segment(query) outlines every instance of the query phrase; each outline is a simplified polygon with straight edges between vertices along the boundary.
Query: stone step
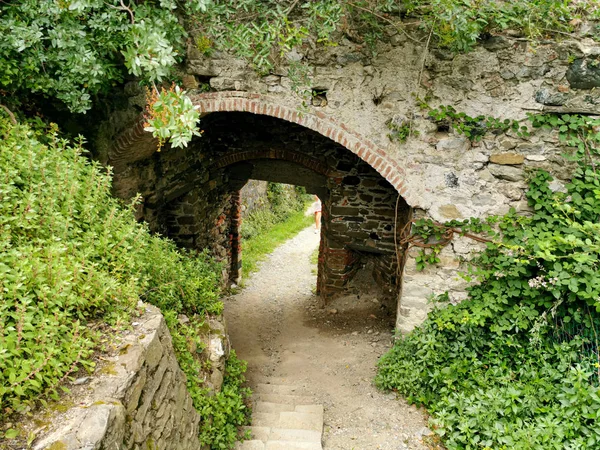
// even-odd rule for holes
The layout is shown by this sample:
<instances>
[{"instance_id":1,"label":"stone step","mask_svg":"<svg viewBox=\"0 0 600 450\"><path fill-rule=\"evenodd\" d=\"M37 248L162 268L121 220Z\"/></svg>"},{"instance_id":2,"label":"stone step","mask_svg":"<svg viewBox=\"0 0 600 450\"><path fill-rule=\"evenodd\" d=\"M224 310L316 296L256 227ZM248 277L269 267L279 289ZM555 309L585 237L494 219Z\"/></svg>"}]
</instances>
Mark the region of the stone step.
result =
<instances>
[{"instance_id":1,"label":"stone step","mask_svg":"<svg viewBox=\"0 0 600 450\"><path fill-rule=\"evenodd\" d=\"M269 413L292 412L311 413L323 415L323 405L307 404L296 404L292 402L269 402L260 400L254 402L252 410L256 413Z\"/></svg>"},{"instance_id":2,"label":"stone step","mask_svg":"<svg viewBox=\"0 0 600 450\"><path fill-rule=\"evenodd\" d=\"M259 394L268 394L291 395L298 395L301 391L302 388L297 386L285 385L275 384L259 383L254 386L253 391Z\"/></svg>"},{"instance_id":3,"label":"stone step","mask_svg":"<svg viewBox=\"0 0 600 450\"><path fill-rule=\"evenodd\" d=\"M247 440L243 442L237 442L235 446L235 450L265 450L265 443L259 440Z\"/></svg>"},{"instance_id":4,"label":"stone step","mask_svg":"<svg viewBox=\"0 0 600 450\"><path fill-rule=\"evenodd\" d=\"M302 387L285 384L285 379L280 379L275 384L272 379L253 385L253 403L252 426L244 428L251 433L251 440L236 444L236 449L241 450L322 450L321 440L322 438L324 409L322 405L317 405L311 397L302 395Z\"/></svg>"},{"instance_id":5,"label":"stone step","mask_svg":"<svg viewBox=\"0 0 600 450\"><path fill-rule=\"evenodd\" d=\"M255 401L251 410L255 413L259 412L270 413L277 413L285 411L294 411L295 407L293 404L287 403L272 402L262 401Z\"/></svg>"},{"instance_id":6,"label":"stone step","mask_svg":"<svg viewBox=\"0 0 600 450\"><path fill-rule=\"evenodd\" d=\"M309 405L314 404L314 399L310 397L301 395L284 395L280 394L258 393L255 392L252 396L254 403L259 402L264 402L284 404L288 404L296 406L299 405Z\"/></svg>"},{"instance_id":7,"label":"stone step","mask_svg":"<svg viewBox=\"0 0 600 450\"><path fill-rule=\"evenodd\" d=\"M277 413L255 412L252 416L252 425L259 427L284 428L289 429L312 430L322 432L323 424L323 413L303 412L294 411L288 412L283 412Z\"/></svg>"},{"instance_id":8,"label":"stone step","mask_svg":"<svg viewBox=\"0 0 600 450\"><path fill-rule=\"evenodd\" d=\"M260 427L269 427L269 428L278 426L280 417L280 413L272 413L256 412L252 412L252 425Z\"/></svg>"},{"instance_id":9,"label":"stone step","mask_svg":"<svg viewBox=\"0 0 600 450\"><path fill-rule=\"evenodd\" d=\"M312 442L321 443L321 432L313 430L293 429L276 428L253 426L248 427L243 427L244 431L250 431L252 440L259 440L263 442L266 442L270 440L281 441Z\"/></svg>"},{"instance_id":10,"label":"stone step","mask_svg":"<svg viewBox=\"0 0 600 450\"><path fill-rule=\"evenodd\" d=\"M278 428L309 430L314 430L321 433L323 428L323 414L296 412L281 412L280 415Z\"/></svg>"},{"instance_id":11,"label":"stone step","mask_svg":"<svg viewBox=\"0 0 600 450\"><path fill-rule=\"evenodd\" d=\"M322 447L320 443L310 442L280 441L270 441L266 443L259 441L251 440L253 441L245 441L236 445L236 450L322 450Z\"/></svg>"},{"instance_id":12,"label":"stone step","mask_svg":"<svg viewBox=\"0 0 600 450\"><path fill-rule=\"evenodd\" d=\"M305 442L318 443L320 446L322 435L320 431L310 430L291 429L279 428L273 428L270 432L269 439L276 441L286 441Z\"/></svg>"},{"instance_id":13,"label":"stone step","mask_svg":"<svg viewBox=\"0 0 600 450\"><path fill-rule=\"evenodd\" d=\"M265 450L322 450L321 443L309 442L280 441L268 441L265 446Z\"/></svg>"}]
</instances>

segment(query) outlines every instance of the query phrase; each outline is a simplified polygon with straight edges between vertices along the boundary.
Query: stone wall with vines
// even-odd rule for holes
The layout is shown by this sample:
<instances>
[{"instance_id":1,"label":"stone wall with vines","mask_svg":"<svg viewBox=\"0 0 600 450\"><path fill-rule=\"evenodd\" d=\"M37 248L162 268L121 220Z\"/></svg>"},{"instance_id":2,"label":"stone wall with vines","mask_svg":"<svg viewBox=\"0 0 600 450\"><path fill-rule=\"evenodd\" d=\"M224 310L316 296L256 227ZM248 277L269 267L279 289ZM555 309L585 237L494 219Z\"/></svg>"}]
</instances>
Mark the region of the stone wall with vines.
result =
<instances>
[{"instance_id":1,"label":"stone wall with vines","mask_svg":"<svg viewBox=\"0 0 600 450\"><path fill-rule=\"evenodd\" d=\"M343 123L345 128L366 137L378 147L380 156L397 164L404 172L405 197L416 218L429 218L439 222L506 213L511 208L526 214L528 206L524 195L527 177L532 170L543 169L557 175L552 189L561 189L570 172L570 162L562 157L565 147L556 134L540 129L528 134L522 127L531 128L527 115L533 113L598 113L600 109L600 72L598 65L600 51L596 42L585 35L562 41L536 40L504 34L482 36L470 53L455 53L426 39L426 34L416 40L396 27L381 27L382 38L370 48L347 35L331 46L313 45L309 39L283 52L266 72L257 71L252 63L224 52L207 52L191 41L181 80L190 93L236 91L259 94L279 105L295 109L300 113ZM455 275L461 259L466 258L477 245L469 240L455 240L439 253L437 266L421 271L419 253L408 251L398 315L398 327L405 332L424 319L427 309L427 295L448 290L451 300L458 301L464 297L464 282ZM100 135L100 143L118 135L118 127Z\"/></svg>"}]
</instances>

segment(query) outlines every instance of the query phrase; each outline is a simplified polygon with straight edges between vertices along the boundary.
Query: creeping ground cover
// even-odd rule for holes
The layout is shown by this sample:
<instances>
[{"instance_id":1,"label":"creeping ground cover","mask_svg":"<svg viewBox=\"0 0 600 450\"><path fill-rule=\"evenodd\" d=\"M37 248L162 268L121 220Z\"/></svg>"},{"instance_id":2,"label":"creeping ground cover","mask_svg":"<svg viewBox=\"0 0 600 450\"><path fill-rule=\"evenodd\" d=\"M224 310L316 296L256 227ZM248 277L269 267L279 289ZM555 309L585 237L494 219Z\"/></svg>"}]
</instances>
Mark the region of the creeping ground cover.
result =
<instances>
[{"instance_id":1,"label":"creeping ground cover","mask_svg":"<svg viewBox=\"0 0 600 450\"><path fill-rule=\"evenodd\" d=\"M187 254L178 250L172 242L149 233L145 226L136 222L132 211L110 196L110 176L102 172L99 166L82 156L82 145L59 138L56 130L38 133L23 125L15 125L0 117L0 424L0 438L20 438L19 420L36 406L58 396L61 388L80 368L93 369L93 354L109 331L128 326L140 299L158 306L162 310L172 335L178 360L187 377L189 391L203 419L200 440L212 448L230 448L236 440L236 426L246 423L248 414L243 401L247 394L241 386L246 365L233 355L229 360L222 392L210 397L202 379L202 343L199 337L206 314L221 314L222 304L219 300L219 266L204 254ZM195 319L183 325L177 319L181 313Z\"/></svg>"},{"instance_id":2,"label":"creeping ground cover","mask_svg":"<svg viewBox=\"0 0 600 450\"><path fill-rule=\"evenodd\" d=\"M571 156L578 164L565 192L554 192L549 188L550 174L540 171L531 177L527 198L534 213L526 217L511 212L503 217L438 224L422 221L415 224L415 233L426 239L439 237L450 227L465 233L482 233L489 240L485 250L470 262L466 277L475 282L468 290L468 299L459 304L435 308L422 325L398 341L380 361L376 382L380 387L396 391L412 402L426 407L431 415L431 424L448 449L600 449L600 180L596 159L600 141L599 120L584 116L564 115L532 118L534 126L557 130L562 140L575 151Z\"/></svg>"}]
</instances>

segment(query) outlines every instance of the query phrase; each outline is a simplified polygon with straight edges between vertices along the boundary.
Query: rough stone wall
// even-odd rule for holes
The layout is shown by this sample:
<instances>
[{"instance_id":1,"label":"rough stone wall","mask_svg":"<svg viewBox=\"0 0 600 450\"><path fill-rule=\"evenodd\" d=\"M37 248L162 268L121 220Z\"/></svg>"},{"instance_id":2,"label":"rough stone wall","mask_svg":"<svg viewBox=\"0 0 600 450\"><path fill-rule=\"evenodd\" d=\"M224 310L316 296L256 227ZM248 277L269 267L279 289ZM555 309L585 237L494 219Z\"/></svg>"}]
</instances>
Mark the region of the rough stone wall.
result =
<instances>
[{"instance_id":1,"label":"rough stone wall","mask_svg":"<svg viewBox=\"0 0 600 450\"><path fill-rule=\"evenodd\" d=\"M241 209L242 218L246 218L252 211L259 209L266 204L267 188L267 182L258 180L249 180L244 186L241 191L242 211Z\"/></svg>"},{"instance_id":2,"label":"rough stone wall","mask_svg":"<svg viewBox=\"0 0 600 450\"><path fill-rule=\"evenodd\" d=\"M201 449L198 434L200 418L194 407L186 386L186 378L177 363L170 335L162 315L158 309L149 305L144 305L145 313L133 323L134 331L123 338L118 352L91 377L80 379L71 389L69 404L75 405L63 413L57 413L43 420L49 424L46 429L38 430L38 436L33 445L35 450L60 448L65 450L78 449ZM223 325L212 323L211 327L217 330L207 338L207 345L214 368L209 377L210 386L219 391L228 347Z\"/></svg>"},{"instance_id":3,"label":"rough stone wall","mask_svg":"<svg viewBox=\"0 0 600 450\"><path fill-rule=\"evenodd\" d=\"M190 47L184 81L191 90L196 86L198 77L209 82L215 93L195 97L204 114L216 111L246 111L274 116L309 127L345 146L373 167L397 189L416 215L442 221L504 213L511 207L527 212L524 196L526 172L539 167L549 170L561 181L568 176L556 136L539 133L523 140L512 133L497 135L489 134L476 144L431 121L421 105L424 101L433 107L444 104L473 116L480 114L512 119L524 119L527 113L541 111L600 113L600 76L597 62L600 55L598 44L588 40L530 43L520 39L492 36L467 55L455 55L439 49L429 49L391 31L388 41L380 44L375 56L367 54L362 46L346 41L335 47L306 46L288 55L269 76L259 76L245 63L218 52L208 59ZM455 276L458 256L467 256L472 248L468 242L457 242L443 251L441 264L429 271L417 272L413 253L406 258L397 326L406 332L422 319L427 311L426 296L448 290L454 302L464 297L463 283ZM300 108L301 100L292 90L293 81L287 76L290 61L307 63L311 68L311 86L325 94L304 108ZM353 257L351 246L328 250L329 240L324 243L322 259L329 254L337 261L335 271L342 278L351 275ZM389 123L404 124L411 122L412 135L405 144L389 138ZM113 157L137 151L138 145L126 145L134 135L127 133L127 138L117 143ZM249 101L235 99L227 92L249 97ZM324 161L328 156L314 153L316 160ZM331 278L321 270L319 280Z\"/></svg>"}]
</instances>

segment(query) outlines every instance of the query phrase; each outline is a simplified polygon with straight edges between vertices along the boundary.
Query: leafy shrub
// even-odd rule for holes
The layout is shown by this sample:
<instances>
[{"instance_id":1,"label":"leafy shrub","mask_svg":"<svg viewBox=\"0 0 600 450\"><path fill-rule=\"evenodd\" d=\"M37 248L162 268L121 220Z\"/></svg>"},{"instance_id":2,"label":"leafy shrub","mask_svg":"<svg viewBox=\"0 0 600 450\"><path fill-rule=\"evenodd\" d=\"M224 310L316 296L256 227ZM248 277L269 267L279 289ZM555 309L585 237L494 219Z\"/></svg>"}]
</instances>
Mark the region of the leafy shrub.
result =
<instances>
[{"instance_id":1,"label":"leafy shrub","mask_svg":"<svg viewBox=\"0 0 600 450\"><path fill-rule=\"evenodd\" d=\"M220 401L209 399L199 376L202 363L197 353L203 349L199 338L205 314L221 314L222 308L218 293L220 267L205 254L192 254L179 251L173 242L149 233L145 225L137 223L131 211L110 195L110 176L102 172L98 164L83 158L81 142L74 144L58 138L56 130L39 137L26 126L14 126L0 119L0 330L0 422L13 413L24 413L49 396L56 398L59 385L81 367L92 369L90 358L100 338L100 329L119 326L135 315L137 302L141 299L158 306L162 311L171 332L178 360L188 379L188 386L197 408L203 413L204 423L225 423L222 433L203 433L203 440L219 449L236 441L230 427L242 422L244 392L239 383L243 366L234 357L229 365L232 373L225 392L216 396ZM177 319L179 313L195 317L189 325L181 325ZM6 431L6 437L15 437L17 430Z\"/></svg>"},{"instance_id":2,"label":"leafy shrub","mask_svg":"<svg viewBox=\"0 0 600 450\"><path fill-rule=\"evenodd\" d=\"M469 298L460 304L435 309L421 326L397 342L393 349L381 359L376 381L381 388L396 390L413 402L425 405L433 416L431 421L449 449L581 449L600 448L600 405L598 337L595 331L600 321L600 179L593 169L582 163L575 173L566 193L552 192L548 185L551 177L542 171L532 178L527 196L534 213L532 217L518 216L513 212L496 220L500 232L482 254L472 260L468 277L480 282L468 289ZM556 327L556 323L577 323L576 329L591 331L569 335ZM464 221L463 230L469 230L469 221Z\"/></svg>"},{"instance_id":3,"label":"leafy shrub","mask_svg":"<svg viewBox=\"0 0 600 450\"><path fill-rule=\"evenodd\" d=\"M251 213L242 223L242 238L249 239L265 232L274 225L286 221L293 213L304 210L309 199L310 198L303 187L298 186L294 187L278 183L268 183L267 190L267 204L263 207L257 209Z\"/></svg>"}]
</instances>

